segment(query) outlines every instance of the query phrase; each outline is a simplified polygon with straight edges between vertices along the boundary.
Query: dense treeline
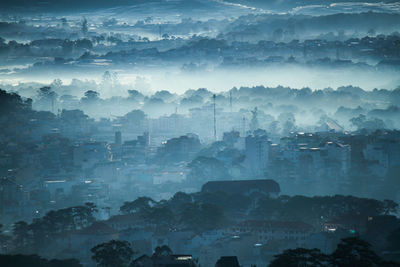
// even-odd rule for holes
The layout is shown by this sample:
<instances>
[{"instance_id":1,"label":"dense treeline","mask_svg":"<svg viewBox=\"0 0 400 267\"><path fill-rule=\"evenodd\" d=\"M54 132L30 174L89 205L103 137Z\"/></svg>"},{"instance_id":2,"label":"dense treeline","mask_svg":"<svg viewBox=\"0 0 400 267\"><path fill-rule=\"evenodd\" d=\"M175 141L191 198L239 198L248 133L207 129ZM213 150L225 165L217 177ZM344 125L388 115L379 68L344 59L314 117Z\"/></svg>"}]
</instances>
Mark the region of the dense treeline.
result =
<instances>
[{"instance_id":1,"label":"dense treeline","mask_svg":"<svg viewBox=\"0 0 400 267\"><path fill-rule=\"evenodd\" d=\"M371 249L371 245L367 242L357 237L349 237L341 240L336 249L332 254L327 255L323 253L318 249L309 249L299 248L287 250L280 254L276 255L274 260L267 266L272 267L282 267L280 266L291 267L306 266L313 267L321 266L338 267L373 266L390 267L395 267L400 265L398 263L391 261L387 261L383 259Z\"/></svg>"},{"instance_id":2,"label":"dense treeline","mask_svg":"<svg viewBox=\"0 0 400 267\"><path fill-rule=\"evenodd\" d=\"M72 259L66 259L62 260L56 259L48 260L41 257L37 255L0 255L0 265L4 267L24 267L28 266L37 267L82 267L78 260Z\"/></svg>"}]
</instances>

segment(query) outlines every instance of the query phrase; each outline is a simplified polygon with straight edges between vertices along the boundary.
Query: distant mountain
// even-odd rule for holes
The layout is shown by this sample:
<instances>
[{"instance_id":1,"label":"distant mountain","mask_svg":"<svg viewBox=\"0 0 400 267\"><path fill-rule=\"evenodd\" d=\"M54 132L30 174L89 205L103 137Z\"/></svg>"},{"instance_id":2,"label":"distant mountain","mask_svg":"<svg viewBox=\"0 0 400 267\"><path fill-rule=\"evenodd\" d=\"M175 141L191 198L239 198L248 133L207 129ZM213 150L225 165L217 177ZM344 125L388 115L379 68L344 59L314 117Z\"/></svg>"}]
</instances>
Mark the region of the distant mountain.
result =
<instances>
[{"instance_id":1,"label":"distant mountain","mask_svg":"<svg viewBox=\"0 0 400 267\"><path fill-rule=\"evenodd\" d=\"M42 12L85 12L93 10L110 9L114 9L113 13L121 12L126 13L132 11L145 13L150 16L159 16L168 15L201 17L204 15L211 17L217 16L216 18L223 16L227 17L252 13L288 12L298 14L320 15L325 14L374 11L377 12L391 12L400 13L400 2L391 0L366 0L362 1L358 0L88 0L84 1L80 0L0 0L0 10L14 11L23 13ZM164 10L167 14L163 14Z\"/></svg>"},{"instance_id":2,"label":"distant mountain","mask_svg":"<svg viewBox=\"0 0 400 267\"><path fill-rule=\"evenodd\" d=\"M110 7L122 6L140 4L150 3L157 2L161 2L164 0L88 0L84 1L80 0L0 0L0 8L14 9L23 11L23 9L28 8L33 8L33 10L48 11L80 11L83 9L103 8ZM27 12L30 10L26 10Z\"/></svg>"},{"instance_id":3,"label":"distant mountain","mask_svg":"<svg viewBox=\"0 0 400 267\"><path fill-rule=\"evenodd\" d=\"M317 5L328 5L336 3L344 3L342 2L353 3L395 3L398 1L390 0L362 0L364 1L356 0L282 0L227 0L223 1L234 3L245 5L253 6L261 8L266 8L279 7L292 8L300 6Z\"/></svg>"},{"instance_id":4,"label":"distant mountain","mask_svg":"<svg viewBox=\"0 0 400 267\"><path fill-rule=\"evenodd\" d=\"M179 17L183 15L187 16L200 17L206 15L206 17L214 16L221 17L221 15L225 17L239 15L243 15L253 11L252 9L244 6L234 4L220 0L88 0L84 1L80 0L0 0L0 9L22 13L43 12L65 12L69 13L78 12L86 12L94 10L99 10L108 12L114 15L122 15L127 14L141 17L146 15L153 16L175 15Z\"/></svg>"}]
</instances>

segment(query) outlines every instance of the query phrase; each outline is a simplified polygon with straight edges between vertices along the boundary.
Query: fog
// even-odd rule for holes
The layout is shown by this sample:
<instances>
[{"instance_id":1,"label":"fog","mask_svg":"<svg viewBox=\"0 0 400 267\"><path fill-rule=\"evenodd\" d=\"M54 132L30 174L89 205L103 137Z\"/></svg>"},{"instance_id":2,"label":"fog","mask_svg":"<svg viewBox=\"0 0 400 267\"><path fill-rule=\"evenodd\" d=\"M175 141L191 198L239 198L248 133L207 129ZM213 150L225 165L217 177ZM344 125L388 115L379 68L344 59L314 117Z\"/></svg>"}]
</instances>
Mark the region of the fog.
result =
<instances>
[{"instance_id":1,"label":"fog","mask_svg":"<svg viewBox=\"0 0 400 267\"><path fill-rule=\"evenodd\" d=\"M400 197L400 6L397 2L368 0L364 2L346 1L177 0L53 1L6 1L0 2L0 266L11 267L156 267L184 266L204 267L399 266L400 219L398 205Z\"/></svg>"}]
</instances>

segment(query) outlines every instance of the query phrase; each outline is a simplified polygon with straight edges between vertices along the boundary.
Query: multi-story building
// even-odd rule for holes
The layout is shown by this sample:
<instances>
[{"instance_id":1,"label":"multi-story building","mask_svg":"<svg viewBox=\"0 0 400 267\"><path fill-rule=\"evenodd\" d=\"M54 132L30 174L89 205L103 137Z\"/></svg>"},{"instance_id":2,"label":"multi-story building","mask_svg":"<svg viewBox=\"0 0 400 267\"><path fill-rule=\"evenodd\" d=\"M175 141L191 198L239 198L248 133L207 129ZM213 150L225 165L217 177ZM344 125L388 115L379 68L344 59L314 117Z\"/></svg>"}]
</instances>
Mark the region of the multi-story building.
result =
<instances>
[{"instance_id":1,"label":"multi-story building","mask_svg":"<svg viewBox=\"0 0 400 267\"><path fill-rule=\"evenodd\" d=\"M248 135L245 140L245 164L252 176L262 176L266 169L268 165L269 157L269 150L271 143L266 135Z\"/></svg>"}]
</instances>

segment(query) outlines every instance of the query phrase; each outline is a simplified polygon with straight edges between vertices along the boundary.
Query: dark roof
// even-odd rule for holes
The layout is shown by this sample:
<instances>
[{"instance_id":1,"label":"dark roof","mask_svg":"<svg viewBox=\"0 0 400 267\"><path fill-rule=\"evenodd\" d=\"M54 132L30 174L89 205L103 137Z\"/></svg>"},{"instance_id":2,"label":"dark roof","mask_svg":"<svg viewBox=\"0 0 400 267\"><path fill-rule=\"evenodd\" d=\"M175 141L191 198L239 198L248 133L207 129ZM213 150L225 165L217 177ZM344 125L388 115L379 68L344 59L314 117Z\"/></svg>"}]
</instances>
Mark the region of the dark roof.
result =
<instances>
[{"instance_id":1,"label":"dark roof","mask_svg":"<svg viewBox=\"0 0 400 267\"><path fill-rule=\"evenodd\" d=\"M267 193L280 193L280 186L276 181L268 179L260 179L258 180L240 180L218 181L210 181L203 185L202 190L203 193L208 192L217 192L219 191L231 194L239 194L248 193L249 191L253 191Z\"/></svg>"},{"instance_id":2,"label":"dark roof","mask_svg":"<svg viewBox=\"0 0 400 267\"><path fill-rule=\"evenodd\" d=\"M237 257L235 256L222 256L217 262L215 266L216 267L239 267L239 263Z\"/></svg>"}]
</instances>

